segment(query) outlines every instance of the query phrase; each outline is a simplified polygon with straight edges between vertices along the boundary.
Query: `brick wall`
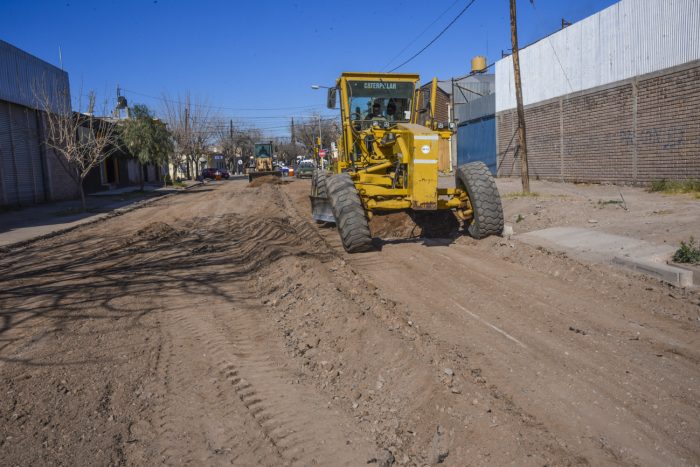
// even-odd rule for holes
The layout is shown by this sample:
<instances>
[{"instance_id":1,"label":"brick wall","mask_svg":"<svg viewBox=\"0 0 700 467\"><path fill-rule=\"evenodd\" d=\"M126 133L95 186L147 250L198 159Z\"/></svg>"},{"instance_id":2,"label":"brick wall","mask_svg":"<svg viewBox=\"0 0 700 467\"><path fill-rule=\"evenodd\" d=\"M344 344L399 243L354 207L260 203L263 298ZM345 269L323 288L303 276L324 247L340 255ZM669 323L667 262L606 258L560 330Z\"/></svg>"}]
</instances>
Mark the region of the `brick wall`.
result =
<instances>
[{"instance_id":1,"label":"brick wall","mask_svg":"<svg viewBox=\"0 0 700 467\"><path fill-rule=\"evenodd\" d=\"M435 120L438 122L445 122L449 121L449 112L450 96L438 86L436 98ZM420 109L430 104L431 82L421 87L422 92L420 94L416 109ZM428 118L427 112L420 117L424 120Z\"/></svg>"},{"instance_id":2,"label":"brick wall","mask_svg":"<svg viewBox=\"0 0 700 467\"><path fill-rule=\"evenodd\" d=\"M531 178L569 181L628 183L647 183L654 180L700 178L700 62L693 63L581 93L573 94L525 107L529 166ZM517 154L516 111L512 109L497 114L496 123L497 129L498 171L500 176L519 176L520 168Z\"/></svg>"}]
</instances>

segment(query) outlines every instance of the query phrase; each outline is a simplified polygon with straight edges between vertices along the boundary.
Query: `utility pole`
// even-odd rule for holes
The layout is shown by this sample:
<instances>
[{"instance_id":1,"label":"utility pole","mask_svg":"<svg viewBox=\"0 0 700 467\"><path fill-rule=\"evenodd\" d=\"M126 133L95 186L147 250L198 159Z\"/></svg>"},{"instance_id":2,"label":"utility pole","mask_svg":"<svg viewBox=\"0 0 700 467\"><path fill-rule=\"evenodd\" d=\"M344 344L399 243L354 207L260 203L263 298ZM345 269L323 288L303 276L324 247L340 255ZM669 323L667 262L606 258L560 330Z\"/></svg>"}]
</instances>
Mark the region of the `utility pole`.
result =
<instances>
[{"instance_id":1,"label":"utility pole","mask_svg":"<svg viewBox=\"0 0 700 467\"><path fill-rule=\"evenodd\" d=\"M232 172L235 173L236 165L235 149L233 145L233 128L232 119L230 119L229 126L229 142L227 151L230 150L232 154L226 154L230 157L227 162L230 163L233 161L231 167Z\"/></svg>"},{"instance_id":2,"label":"utility pole","mask_svg":"<svg viewBox=\"0 0 700 467\"><path fill-rule=\"evenodd\" d=\"M521 174L522 188L524 193L530 193L526 138L526 132L523 103L520 71L518 41L517 36L516 0L510 0L510 17L511 29L512 49L513 53L512 55L514 71L514 77L516 92L518 127L518 143L521 161Z\"/></svg>"},{"instance_id":3,"label":"utility pole","mask_svg":"<svg viewBox=\"0 0 700 467\"><path fill-rule=\"evenodd\" d=\"M323 171L324 167L324 159L320 157L320 152L322 149L322 135L321 118L319 114L318 117L319 132L318 147L318 152L317 154L321 164L321 168Z\"/></svg>"},{"instance_id":4,"label":"utility pole","mask_svg":"<svg viewBox=\"0 0 700 467\"><path fill-rule=\"evenodd\" d=\"M184 109L185 121L185 138L186 144L184 150L189 153L190 140L188 127L189 123L189 101ZM189 154L186 154L186 158L187 178L190 179L190 158Z\"/></svg>"}]
</instances>

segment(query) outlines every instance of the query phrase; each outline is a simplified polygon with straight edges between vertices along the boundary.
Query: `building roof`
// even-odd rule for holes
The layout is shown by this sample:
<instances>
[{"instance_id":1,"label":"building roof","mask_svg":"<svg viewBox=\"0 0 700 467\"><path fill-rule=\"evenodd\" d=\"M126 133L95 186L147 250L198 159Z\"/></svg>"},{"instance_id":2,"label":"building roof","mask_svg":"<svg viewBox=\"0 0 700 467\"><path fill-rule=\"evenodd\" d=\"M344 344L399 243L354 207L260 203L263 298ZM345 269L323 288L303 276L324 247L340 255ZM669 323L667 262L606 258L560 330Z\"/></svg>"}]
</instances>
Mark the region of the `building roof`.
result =
<instances>
[{"instance_id":1,"label":"building roof","mask_svg":"<svg viewBox=\"0 0 700 467\"><path fill-rule=\"evenodd\" d=\"M55 111L65 111L70 109L70 90L68 76L66 72L0 39L0 99L31 108L40 109L44 107L44 100L48 101L48 106Z\"/></svg>"}]
</instances>

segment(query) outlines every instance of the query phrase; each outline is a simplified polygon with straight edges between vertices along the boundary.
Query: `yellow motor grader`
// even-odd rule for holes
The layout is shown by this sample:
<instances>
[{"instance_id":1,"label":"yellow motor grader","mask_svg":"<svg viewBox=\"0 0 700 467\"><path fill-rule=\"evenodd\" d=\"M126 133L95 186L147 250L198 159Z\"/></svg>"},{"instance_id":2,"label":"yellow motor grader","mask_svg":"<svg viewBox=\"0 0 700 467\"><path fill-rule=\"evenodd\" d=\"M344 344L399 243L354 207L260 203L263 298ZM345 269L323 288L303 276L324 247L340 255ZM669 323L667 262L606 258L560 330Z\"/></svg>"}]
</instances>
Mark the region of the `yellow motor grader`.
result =
<instances>
[{"instance_id":1,"label":"yellow motor grader","mask_svg":"<svg viewBox=\"0 0 700 467\"><path fill-rule=\"evenodd\" d=\"M454 187L438 187L438 172L439 150L447 150L447 145L438 144L442 140L449 140L454 130L454 123L437 121L435 115L437 80L433 79L430 99L418 108L419 102L423 100L417 87L419 76L414 74L358 73L342 73L333 88L328 89L327 107L335 108L339 93L342 128L337 157L330 172L316 170L312 178L312 215L318 222L335 222L344 247L350 253L371 249L372 242L368 221L375 213L402 210L427 211L451 210L465 225L470 235L478 239L503 233L503 215L500 197L495 183L487 166L481 162L466 163L456 169Z\"/></svg>"}]
</instances>

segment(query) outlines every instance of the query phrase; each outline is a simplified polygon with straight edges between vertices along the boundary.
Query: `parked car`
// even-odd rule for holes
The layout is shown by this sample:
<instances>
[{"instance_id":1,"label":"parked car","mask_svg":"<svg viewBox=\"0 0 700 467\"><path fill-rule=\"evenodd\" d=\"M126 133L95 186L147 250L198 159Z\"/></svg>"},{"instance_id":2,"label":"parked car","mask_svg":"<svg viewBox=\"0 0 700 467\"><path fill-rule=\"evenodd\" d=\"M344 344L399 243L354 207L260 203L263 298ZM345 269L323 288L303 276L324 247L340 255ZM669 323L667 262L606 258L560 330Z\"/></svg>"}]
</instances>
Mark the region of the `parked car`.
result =
<instances>
[{"instance_id":1,"label":"parked car","mask_svg":"<svg viewBox=\"0 0 700 467\"><path fill-rule=\"evenodd\" d=\"M301 161L298 165L295 170L295 177L300 178L308 177L311 178L315 169L315 164L311 161Z\"/></svg>"},{"instance_id":2,"label":"parked car","mask_svg":"<svg viewBox=\"0 0 700 467\"><path fill-rule=\"evenodd\" d=\"M224 169L210 168L206 168L202 170L202 179L216 179L218 175L222 178L227 179L230 177L228 170Z\"/></svg>"}]
</instances>

